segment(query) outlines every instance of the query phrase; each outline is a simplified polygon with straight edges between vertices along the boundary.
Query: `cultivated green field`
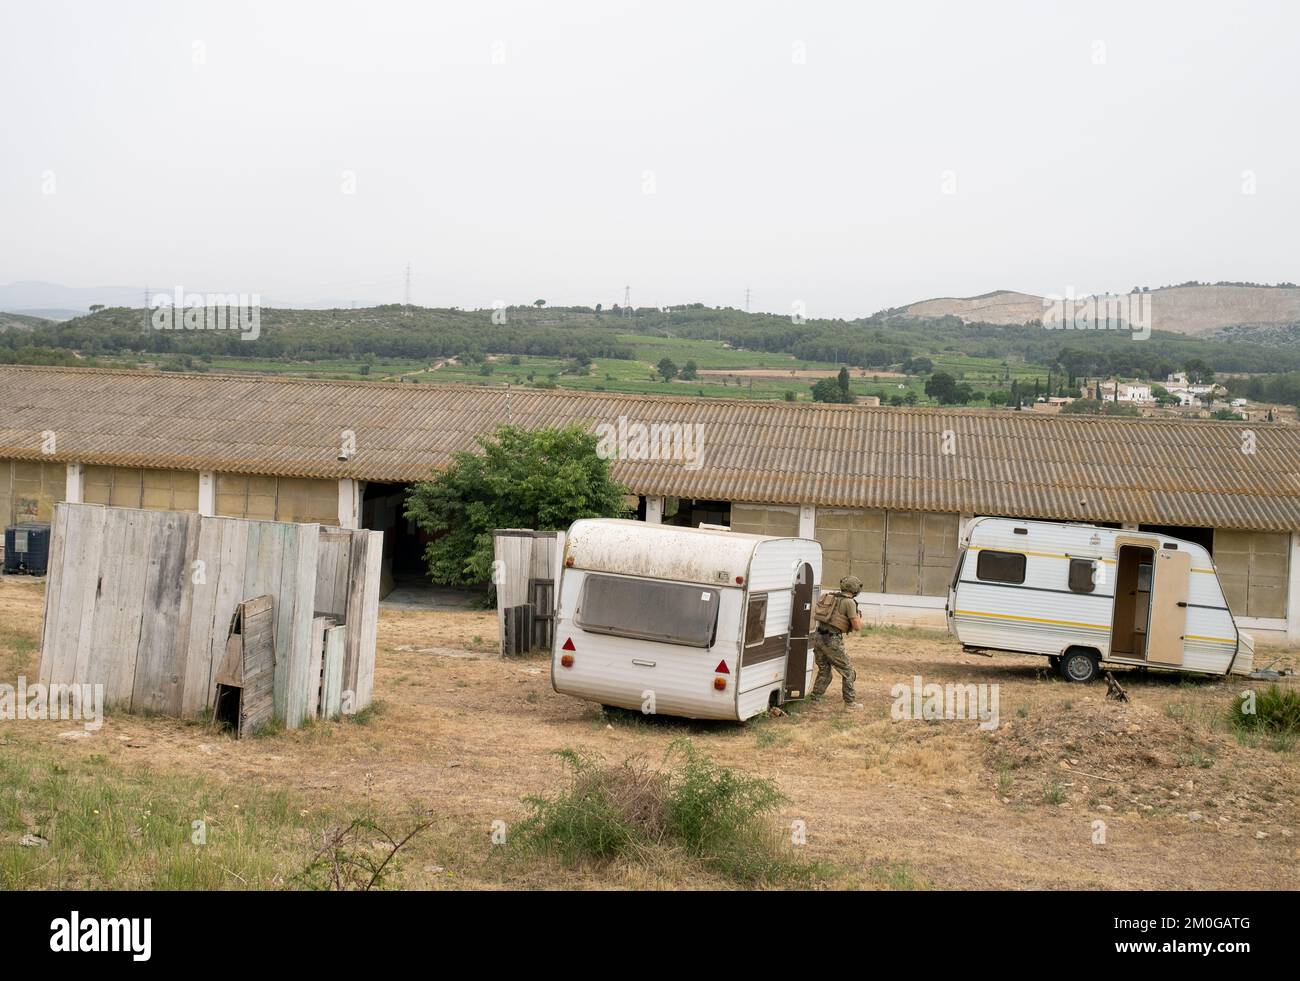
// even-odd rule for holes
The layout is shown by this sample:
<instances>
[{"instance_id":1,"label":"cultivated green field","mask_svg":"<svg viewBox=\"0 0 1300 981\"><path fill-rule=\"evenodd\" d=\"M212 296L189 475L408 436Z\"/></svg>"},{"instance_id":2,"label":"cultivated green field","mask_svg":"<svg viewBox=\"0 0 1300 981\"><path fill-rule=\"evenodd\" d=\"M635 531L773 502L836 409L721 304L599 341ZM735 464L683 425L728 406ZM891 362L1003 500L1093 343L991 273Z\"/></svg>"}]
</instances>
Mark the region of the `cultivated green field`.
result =
<instances>
[{"instance_id":1,"label":"cultivated green field","mask_svg":"<svg viewBox=\"0 0 1300 981\"><path fill-rule=\"evenodd\" d=\"M362 358L302 361L214 356L190 359L194 370L219 372L244 372L337 379L548 388L684 396L810 400L815 377L795 373L812 371L836 373L839 366L829 362L799 360L787 354L736 349L720 341L621 333L616 338L633 349L635 359L597 358L583 371L572 359L523 355L489 354L483 363L461 363L453 359ZM1012 378L1032 387L1035 378L1046 381L1047 366L949 354L933 354L935 370L949 372L981 393L1009 387ZM918 404L935 404L925 394L923 376L895 377L878 369L850 368L850 391L856 396L877 396L887 403L891 397L914 393ZM700 374L693 380L675 379L666 383L655 368L665 356L681 368L693 360ZM175 356L143 355L139 362L177 368Z\"/></svg>"}]
</instances>

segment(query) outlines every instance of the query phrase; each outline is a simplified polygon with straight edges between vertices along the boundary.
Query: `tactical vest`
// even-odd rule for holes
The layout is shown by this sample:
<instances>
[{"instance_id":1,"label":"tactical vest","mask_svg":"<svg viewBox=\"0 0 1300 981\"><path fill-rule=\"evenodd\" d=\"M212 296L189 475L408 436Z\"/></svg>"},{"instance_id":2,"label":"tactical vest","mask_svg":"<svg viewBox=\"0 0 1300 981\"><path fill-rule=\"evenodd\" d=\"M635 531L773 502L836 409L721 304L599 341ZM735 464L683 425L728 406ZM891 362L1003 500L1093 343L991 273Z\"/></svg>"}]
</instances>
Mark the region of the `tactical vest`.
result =
<instances>
[{"instance_id":1,"label":"tactical vest","mask_svg":"<svg viewBox=\"0 0 1300 981\"><path fill-rule=\"evenodd\" d=\"M846 596L838 591L822 594L818 599L814 609L814 617L819 627L827 627L842 634L848 632L851 627L849 620L839 609L840 601Z\"/></svg>"}]
</instances>

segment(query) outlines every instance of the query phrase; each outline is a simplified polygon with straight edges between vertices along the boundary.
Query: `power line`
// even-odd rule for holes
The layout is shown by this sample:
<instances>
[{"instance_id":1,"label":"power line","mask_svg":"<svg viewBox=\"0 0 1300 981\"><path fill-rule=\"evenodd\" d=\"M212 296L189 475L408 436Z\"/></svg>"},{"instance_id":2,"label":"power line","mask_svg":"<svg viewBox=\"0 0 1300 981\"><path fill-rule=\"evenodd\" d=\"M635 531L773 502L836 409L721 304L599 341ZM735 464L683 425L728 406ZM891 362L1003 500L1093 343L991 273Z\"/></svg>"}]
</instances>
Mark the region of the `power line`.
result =
<instances>
[{"instance_id":1,"label":"power line","mask_svg":"<svg viewBox=\"0 0 1300 981\"><path fill-rule=\"evenodd\" d=\"M625 286L625 287L624 301L622 315L625 317L631 317L630 285Z\"/></svg>"}]
</instances>

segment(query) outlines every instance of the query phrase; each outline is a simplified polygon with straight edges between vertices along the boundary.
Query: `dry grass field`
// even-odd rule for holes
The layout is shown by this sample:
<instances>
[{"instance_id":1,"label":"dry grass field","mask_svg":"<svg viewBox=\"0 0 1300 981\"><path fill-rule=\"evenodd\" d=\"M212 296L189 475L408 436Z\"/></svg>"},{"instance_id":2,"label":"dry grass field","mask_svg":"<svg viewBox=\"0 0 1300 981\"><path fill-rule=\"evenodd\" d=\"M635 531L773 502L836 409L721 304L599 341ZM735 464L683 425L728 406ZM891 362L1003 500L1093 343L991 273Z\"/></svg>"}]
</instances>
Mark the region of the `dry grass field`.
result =
<instances>
[{"instance_id":1,"label":"dry grass field","mask_svg":"<svg viewBox=\"0 0 1300 981\"><path fill-rule=\"evenodd\" d=\"M786 797L771 820L779 830L803 821L807 844L783 846L817 864L814 886L832 888L1296 889L1300 843L1296 836L1300 759L1290 744L1242 739L1226 720L1234 695L1249 683L1123 674L1131 702L1107 701L1104 685L1074 686L1048 676L1041 658L967 655L936 632L876 630L850 640L863 709L847 710L836 697L742 725L603 714L599 707L553 693L547 659L497 660L492 615L386 609L381 611L375 709L358 718L238 741L199 723L111 713L95 733L69 722L0 722L0 888L256 887L293 888L328 832L362 816L397 837L424 820L433 823L398 854L386 888L728 888L735 882L668 848L632 861L564 862L511 849L510 828L529 813L523 798L562 788L566 771L554 751L570 747L615 763L637 757L654 766L682 738L722 766L773 779ZM985 733L972 721L891 721L890 687L919 675L926 681L999 684L1001 726ZM43 584L6 578L0 581L0 681L36 677ZM357 847L381 853L378 830Z\"/></svg>"}]
</instances>

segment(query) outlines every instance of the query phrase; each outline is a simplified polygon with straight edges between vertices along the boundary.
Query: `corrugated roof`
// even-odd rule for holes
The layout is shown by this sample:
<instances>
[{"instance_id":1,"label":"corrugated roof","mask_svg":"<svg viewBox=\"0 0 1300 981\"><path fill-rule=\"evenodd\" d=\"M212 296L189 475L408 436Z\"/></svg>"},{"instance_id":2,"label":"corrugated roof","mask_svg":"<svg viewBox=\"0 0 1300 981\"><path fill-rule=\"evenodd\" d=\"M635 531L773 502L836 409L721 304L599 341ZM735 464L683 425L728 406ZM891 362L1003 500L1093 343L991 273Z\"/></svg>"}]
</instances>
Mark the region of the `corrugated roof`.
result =
<instances>
[{"instance_id":1,"label":"corrugated roof","mask_svg":"<svg viewBox=\"0 0 1300 981\"><path fill-rule=\"evenodd\" d=\"M457 386L331 381L297 378L0 366L0 457L277 475L397 481L418 480L503 422L527 428L571 422L701 425L703 464L693 470L685 460L617 460L613 474L635 493L751 502L982 513L1265 530L1300 530L1300 428L1191 420L1091 418L989 410L890 408ZM337 460L342 430L355 431L358 452L344 464ZM56 433L56 453L42 454L42 433ZM1242 452L1245 430L1255 433L1255 453Z\"/></svg>"}]
</instances>

